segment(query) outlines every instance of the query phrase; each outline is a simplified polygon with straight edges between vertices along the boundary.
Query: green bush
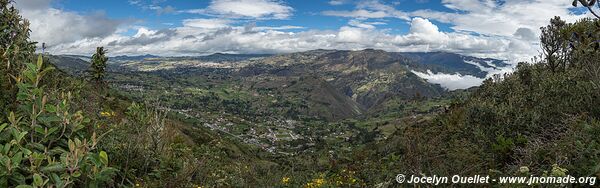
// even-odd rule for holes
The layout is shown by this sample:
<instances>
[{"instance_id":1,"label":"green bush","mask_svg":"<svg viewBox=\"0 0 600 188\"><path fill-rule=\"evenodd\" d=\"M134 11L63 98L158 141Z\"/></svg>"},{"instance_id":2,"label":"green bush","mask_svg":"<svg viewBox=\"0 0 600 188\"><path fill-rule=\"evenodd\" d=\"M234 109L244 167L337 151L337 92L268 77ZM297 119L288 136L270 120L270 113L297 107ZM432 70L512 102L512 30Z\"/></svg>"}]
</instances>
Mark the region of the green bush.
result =
<instances>
[{"instance_id":1,"label":"green bush","mask_svg":"<svg viewBox=\"0 0 600 188\"><path fill-rule=\"evenodd\" d=\"M24 66L24 62L29 61L35 51L35 43L30 41L29 40L29 22L21 17L17 9L12 4L10 0L0 0L0 121L2 121L14 105L11 101L15 101L17 89L14 81L10 76L17 76Z\"/></svg>"},{"instance_id":2,"label":"green bush","mask_svg":"<svg viewBox=\"0 0 600 188\"><path fill-rule=\"evenodd\" d=\"M93 132L89 137L84 128L89 125L90 120L85 117L81 111L73 112L70 106L71 93L64 93L58 94L47 91L41 83L45 75L54 69L50 67L44 68L42 57L39 56L37 63L26 63L26 68L15 78L18 89L16 105L18 104L16 113L10 112L7 123L0 125L0 170L0 187L5 187L19 185L29 185L35 187L79 187L83 186L94 187L103 187L110 183L114 174L117 170L109 166L109 159L107 153L103 151L97 151L97 145L100 138Z\"/></svg>"}]
</instances>

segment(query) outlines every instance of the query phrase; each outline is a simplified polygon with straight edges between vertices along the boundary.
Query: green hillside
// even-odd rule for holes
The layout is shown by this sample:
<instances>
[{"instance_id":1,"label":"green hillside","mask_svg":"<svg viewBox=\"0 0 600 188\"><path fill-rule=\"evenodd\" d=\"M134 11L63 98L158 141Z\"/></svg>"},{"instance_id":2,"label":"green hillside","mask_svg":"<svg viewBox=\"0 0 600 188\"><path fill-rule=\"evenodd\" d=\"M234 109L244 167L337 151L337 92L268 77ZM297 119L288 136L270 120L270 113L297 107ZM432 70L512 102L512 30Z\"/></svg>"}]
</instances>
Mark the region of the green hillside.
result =
<instances>
[{"instance_id":1,"label":"green hillside","mask_svg":"<svg viewBox=\"0 0 600 188\"><path fill-rule=\"evenodd\" d=\"M9 0L0 1L0 187L351 187L399 187L422 186L396 183L396 174L428 176L475 175L505 176L600 177L600 20L584 19L571 24L554 17L547 27L541 28L541 55L530 62L520 62L513 72L487 78L481 86L451 91L418 76L411 71L470 75L485 79L490 73L480 67L492 69L510 66L503 60L478 58L443 52L388 52L380 50L316 50L278 55L250 54L217 54L195 57L163 57L151 55L110 57L110 52L99 46L92 56L36 54L36 43L30 40L28 22L21 17ZM547 187L541 184L524 185L492 183L486 187ZM570 185L550 185L562 188Z\"/></svg>"},{"instance_id":2,"label":"green hillside","mask_svg":"<svg viewBox=\"0 0 600 188\"><path fill-rule=\"evenodd\" d=\"M365 171L363 176L382 175L374 178L384 182L393 178L394 173L434 175L439 174L458 174L466 176L480 174L489 174L494 177L503 176L553 176L596 177L600 176L599 156L600 111L598 65L597 31L590 28L598 28L598 20L581 20L576 23L561 25L556 33L544 33L545 36L556 35L566 44L569 39L563 34L593 31L597 33L579 38L576 47L572 48L566 45L557 48L568 48L569 56L553 54L533 63L520 63L515 72L488 80L463 102L453 104L448 111L427 121L411 123L396 132L385 141L374 143L363 149L355 152L352 165L357 165L362 169L383 169L384 173ZM555 67L549 63L550 58L563 59ZM555 18L551 24L564 23ZM556 45L546 43L542 45Z\"/></svg>"}]
</instances>

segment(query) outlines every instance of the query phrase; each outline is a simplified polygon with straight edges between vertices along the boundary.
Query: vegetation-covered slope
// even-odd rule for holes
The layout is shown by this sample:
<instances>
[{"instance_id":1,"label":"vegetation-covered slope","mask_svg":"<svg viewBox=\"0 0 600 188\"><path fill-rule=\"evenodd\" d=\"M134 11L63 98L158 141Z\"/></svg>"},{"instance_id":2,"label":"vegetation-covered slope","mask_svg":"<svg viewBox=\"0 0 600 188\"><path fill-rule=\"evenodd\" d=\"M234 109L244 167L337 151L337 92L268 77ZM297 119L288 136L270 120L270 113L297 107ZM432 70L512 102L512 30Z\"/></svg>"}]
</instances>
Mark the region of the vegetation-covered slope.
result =
<instances>
[{"instance_id":1,"label":"vegetation-covered slope","mask_svg":"<svg viewBox=\"0 0 600 188\"><path fill-rule=\"evenodd\" d=\"M215 54L209 57L118 57L111 63L101 47L90 60L77 56L52 56L35 54L34 45L28 38L27 24L7 0L0 0L2 30L0 34L0 95L2 114L0 118L0 187L30 186L35 187L247 187L251 186L312 187L376 187L397 186L394 178L397 173L441 176L482 174L494 176L600 176L600 83L599 20L586 19L570 25L555 17L548 27L542 28L543 56L536 62L518 64L514 73L495 76L478 88L449 92L416 76L410 70L426 70L482 76L488 74L478 67L502 67L504 62L490 59L480 59L445 53L390 53L378 50L347 51L321 50L272 56Z\"/></svg>"},{"instance_id":2,"label":"vegetation-covered slope","mask_svg":"<svg viewBox=\"0 0 600 188\"><path fill-rule=\"evenodd\" d=\"M542 42L546 50L556 48L567 53L555 54L547 51L540 61L533 64L521 62L514 73L489 79L465 101L452 105L448 111L429 121L411 124L397 131L388 139L357 151L352 164L359 165L363 169L384 169L390 173L377 173L381 181L391 181L394 173L437 175L447 175L456 174L465 175L488 174L495 176L546 176L550 176L600 177L600 167L600 91L598 37L598 20L582 20L572 24L566 24L555 17L548 27L543 28L543 37L555 37L559 39L558 43ZM366 170L363 176L369 176L376 173ZM555 64L550 61L561 59ZM376 156L384 156L375 161ZM578 38L570 38L573 34Z\"/></svg>"}]
</instances>

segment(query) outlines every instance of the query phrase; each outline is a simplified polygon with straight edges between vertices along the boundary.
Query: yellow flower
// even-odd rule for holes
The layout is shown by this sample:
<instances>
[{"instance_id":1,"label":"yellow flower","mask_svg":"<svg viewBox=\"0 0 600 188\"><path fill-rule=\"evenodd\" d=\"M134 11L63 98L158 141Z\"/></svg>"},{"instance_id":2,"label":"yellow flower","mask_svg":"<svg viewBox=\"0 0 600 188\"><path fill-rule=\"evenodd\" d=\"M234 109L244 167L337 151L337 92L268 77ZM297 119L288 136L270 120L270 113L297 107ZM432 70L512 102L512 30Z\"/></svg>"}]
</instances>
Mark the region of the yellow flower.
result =
<instances>
[{"instance_id":1,"label":"yellow flower","mask_svg":"<svg viewBox=\"0 0 600 188\"><path fill-rule=\"evenodd\" d=\"M111 117L115 116L115 112L109 111L102 111L104 112L100 112L100 115L103 117Z\"/></svg>"},{"instance_id":2,"label":"yellow flower","mask_svg":"<svg viewBox=\"0 0 600 188\"><path fill-rule=\"evenodd\" d=\"M310 183L306 183L305 187L308 188L312 188L317 186L313 186L313 183L309 182Z\"/></svg>"},{"instance_id":3,"label":"yellow flower","mask_svg":"<svg viewBox=\"0 0 600 188\"><path fill-rule=\"evenodd\" d=\"M290 180L290 178L288 177L283 177L282 180L283 185L284 184L288 184Z\"/></svg>"},{"instance_id":4,"label":"yellow flower","mask_svg":"<svg viewBox=\"0 0 600 188\"><path fill-rule=\"evenodd\" d=\"M138 183L135 184L136 187L140 187L140 184Z\"/></svg>"},{"instance_id":5,"label":"yellow flower","mask_svg":"<svg viewBox=\"0 0 600 188\"><path fill-rule=\"evenodd\" d=\"M324 185L326 181L323 177L315 179L314 179L310 182L306 183L305 187L311 188L316 187L320 187Z\"/></svg>"},{"instance_id":6,"label":"yellow flower","mask_svg":"<svg viewBox=\"0 0 600 188\"><path fill-rule=\"evenodd\" d=\"M314 181L316 186L320 186L325 182L324 179L320 178L318 179L317 179Z\"/></svg>"}]
</instances>

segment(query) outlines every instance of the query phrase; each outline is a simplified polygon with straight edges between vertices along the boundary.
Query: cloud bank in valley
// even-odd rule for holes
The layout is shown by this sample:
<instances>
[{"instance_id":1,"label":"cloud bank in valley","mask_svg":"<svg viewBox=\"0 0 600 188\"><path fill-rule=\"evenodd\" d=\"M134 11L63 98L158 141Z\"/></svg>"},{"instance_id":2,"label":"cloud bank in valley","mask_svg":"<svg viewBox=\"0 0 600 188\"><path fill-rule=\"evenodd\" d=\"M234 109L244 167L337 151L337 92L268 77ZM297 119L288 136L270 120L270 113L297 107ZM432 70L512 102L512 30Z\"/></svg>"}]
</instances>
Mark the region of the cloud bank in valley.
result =
<instances>
[{"instance_id":1,"label":"cloud bank in valley","mask_svg":"<svg viewBox=\"0 0 600 188\"><path fill-rule=\"evenodd\" d=\"M416 75L427 80L431 83L438 84L445 88L449 90L464 89L480 85L485 79L476 77L469 75L454 74L436 73L432 73L430 70L425 73L416 71L411 71Z\"/></svg>"},{"instance_id":2,"label":"cloud bank in valley","mask_svg":"<svg viewBox=\"0 0 600 188\"><path fill-rule=\"evenodd\" d=\"M481 85L484 80L492 77L497 74L502 76L506 73L509 73L514 71L513 67L509 66L505 67L484 67L477 63L468 61L465 61L465 63L476 65L480 69L488 73L485 78L480 78L470 75L463 75L458 73L454 74L438 73L434 73L429 70L425 72L411 71L418 76L425 79L430 83L439 84L443 87L449 90L463 89L467 89L472 87Z\"/></svg>"}]
</instances>

